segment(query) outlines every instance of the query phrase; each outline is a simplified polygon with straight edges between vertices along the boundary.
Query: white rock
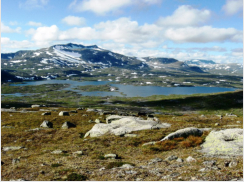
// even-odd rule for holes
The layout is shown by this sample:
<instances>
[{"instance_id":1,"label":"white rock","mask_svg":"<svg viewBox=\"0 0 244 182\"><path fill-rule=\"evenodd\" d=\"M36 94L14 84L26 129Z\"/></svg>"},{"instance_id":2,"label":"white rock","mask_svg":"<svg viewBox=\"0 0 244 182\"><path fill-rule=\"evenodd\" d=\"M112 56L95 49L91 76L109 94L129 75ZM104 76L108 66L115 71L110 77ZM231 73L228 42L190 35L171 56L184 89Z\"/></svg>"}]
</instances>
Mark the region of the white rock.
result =
<instances>
[{"instance_id":1,"label":"white rock","mask_svg":"<svg viewBox=\"0 0 244 182\"><path fill-rule=\"evenodd\" d=\"M206 137L205 142L201 145L202 149L201 151L209 155L218 155L237 156L242 156L243 154L243 129L237 128L235 129L228 129L217 131L213 131Z\"/></svg>"},{"instance_id":2,"label":"white rock","mask_svg":"<svg viewBox=\"0 0 244 182\"><path fill-rule=\"evenodd\" d=\"M196 162L196 158L195 160L194 158L190 156L185 160L188 162Z\"/></svg>"},{"instance_id":3,"label":"white rock","mask_svg":"<svg viewBox=\"0 0 244 182\"><path fill-rule=\"evenodd\" d=\"M98 137L103 135L106 134L125 135L124 134L133 132L134 131L145 130L150 129L153 127L151 126L156 126L160 128L167 128L171 126L172 125L165 123L161 124L157 124L159 123L155 121L142 120L135 117L122 117L122 118L111 121L107 121L112 123L108 124L102 124L104 123L95 124L92 129L85 134L85 137L89 136L92 137Z\"/></svg>"},{"instance_id":4,"label":"white rock","mask_svg":"<svg viewBox=\"0 0 244 182\"><path fill-rule=\"evenodd\" d=\"M165 137L161 140L159 141L170 140L171 140L175 138L183 137L185 138L191 135L196 136L201 136L203 133L200 129L192 127L188 128L186 128L178 130L177 131L170 134Z\"/></svg>"},{"instance_id":5,"label":"white rock","mask_svg":"<svg viewBox=\"0 0 244 182\"><path fill-rule=\"evenodd\" d=\"M24 148L25 147L19 146L10 146L8 147L3 147L3 151L17 150Z\"/></svg>"}]
</instances>

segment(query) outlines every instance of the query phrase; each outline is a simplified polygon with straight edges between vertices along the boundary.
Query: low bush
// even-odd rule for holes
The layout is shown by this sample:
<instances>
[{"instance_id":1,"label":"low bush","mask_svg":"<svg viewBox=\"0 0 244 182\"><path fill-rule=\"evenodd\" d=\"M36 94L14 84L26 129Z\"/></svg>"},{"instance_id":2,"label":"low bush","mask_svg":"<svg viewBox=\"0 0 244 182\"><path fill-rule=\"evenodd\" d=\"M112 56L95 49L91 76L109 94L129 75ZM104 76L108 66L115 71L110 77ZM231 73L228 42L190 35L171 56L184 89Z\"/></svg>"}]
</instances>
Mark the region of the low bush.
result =
<instances>
[{"instance_id":1,"label":"low bush","mask_svg":"<svg viewBox=\"0 0 244 182\"><path fill-rule=\"evenodd\" d=\"M86 176L75 173L72 173L68 175L66 181L83 181L87 180L87 177Z\"/></svg>"}]
</instances>

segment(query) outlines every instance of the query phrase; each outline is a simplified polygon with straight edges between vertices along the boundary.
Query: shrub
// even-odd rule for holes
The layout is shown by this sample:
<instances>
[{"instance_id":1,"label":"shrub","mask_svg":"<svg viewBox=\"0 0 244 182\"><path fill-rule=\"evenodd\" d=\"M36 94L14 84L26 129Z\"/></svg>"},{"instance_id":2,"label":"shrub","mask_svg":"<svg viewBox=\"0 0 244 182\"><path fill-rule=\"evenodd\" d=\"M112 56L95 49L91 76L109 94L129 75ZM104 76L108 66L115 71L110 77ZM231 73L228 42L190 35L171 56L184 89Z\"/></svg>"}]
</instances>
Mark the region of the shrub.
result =
<instances>
[{"instance_id":1,"label":"shrub","mask_svg":"<svg viewBox=\"0 0 244 182\"><path fill-rule=\"evenodd\" d=\"M189 136L187 139L179 143L180 146L184 148L194 147L200 145L202 142L203 144L203 138L195 136Z\"/></svg>"},{"instance_id":2,"label":"shrub","mask_svg":"<svg viewBox=\"0 0 244 182\"><path fill-rule=\"evenodd\" d=\"M86 176L75 173L72 173L68 175L66 181L84 181L88 178Z\"/></svg>"},{"instance_id":3,"label":"shrub","mask_svg":"<svg viewBox=\"0 0 244 182\"><path fill-rule=\"evenodd\" d=\"M55 163L50 166L52 167L58 167L63 165L61 164Z\"/></svg>"}]
</instances>

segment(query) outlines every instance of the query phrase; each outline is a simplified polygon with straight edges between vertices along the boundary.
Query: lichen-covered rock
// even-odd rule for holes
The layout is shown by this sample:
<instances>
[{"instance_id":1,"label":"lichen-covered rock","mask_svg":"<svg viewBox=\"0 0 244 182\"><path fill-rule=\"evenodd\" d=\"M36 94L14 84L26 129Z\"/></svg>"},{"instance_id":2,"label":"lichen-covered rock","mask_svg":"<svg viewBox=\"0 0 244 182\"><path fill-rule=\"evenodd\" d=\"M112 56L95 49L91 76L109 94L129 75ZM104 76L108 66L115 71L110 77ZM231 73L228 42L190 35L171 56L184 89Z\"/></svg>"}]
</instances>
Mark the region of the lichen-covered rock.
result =
<instances>
[{"instance_id":1,"label":"lichen-covered rock","mask_svg":"<svg viewBox=\"0 0 244 182\"><path fill-rule=\"evenodd\" d=\"M158 122L154 121L143 120L135 117L122 117L122 118L115 120L111 121L111 123L110 124L98 123L100 124L95 124L92 129L85 134L85 137L89 136L92 137L98 137L103 135L106 134L123 135L127 133L130 133L134 131L145 130L150 129L154 126L156 126L160 128L167 128L171 126L170 124L164 123L158 124Z\"/></svg>"},{"instance_id":2,"label":"lichen-covered rock","mask_svg":"<svg viewBox=\"0 0 244 182\"><path fill-rule=\"evenodd\" d=\"M201 151L207 154L208 155L215 155L219 156L223 155L232 156L242 156L243 154L243 129L237 128L235 129L228 129L217 131L213 131L206 137L205 142L201 145L202 149Z\"/></svg>"},{"instance_id":3,"label":"lichen-covered rock","mask_svg":"<svg viewBox=\"0 0 244 182\"><path fill-rule=\"evenodd\" d=\"M196 136L201 136L203 134L202 130L198 129L199 128L189 127L191 128L186 128L178 130L177 131L170 134L165 137L161 140L159 141L169 140L173 140L171 139L182 137L186 138L191 135Z\"/></svg>"}]
</instances>

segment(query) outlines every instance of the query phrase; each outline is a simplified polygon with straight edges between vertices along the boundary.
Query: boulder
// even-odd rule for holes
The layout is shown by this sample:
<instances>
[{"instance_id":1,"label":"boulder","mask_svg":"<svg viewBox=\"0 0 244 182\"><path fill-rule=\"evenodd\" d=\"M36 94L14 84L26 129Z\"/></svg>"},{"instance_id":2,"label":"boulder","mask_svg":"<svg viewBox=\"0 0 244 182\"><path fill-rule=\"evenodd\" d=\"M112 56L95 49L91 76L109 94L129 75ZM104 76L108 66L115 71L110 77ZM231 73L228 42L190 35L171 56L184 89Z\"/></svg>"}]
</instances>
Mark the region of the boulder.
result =
<instances>
[{"instance_id":1,"label":"boulder","mask_svg":"<svg viewBox=\"0 0 244 182\"><path fill-rule=\"evenodd\" d=\"M59 114L59 116L69 116L69 112L67 111L61 111Z\"/></svg>"},{"instance_id":2,"label":"boulder","mask_svg":"<svg viewBox=\"0 0 244 182\"><path fill-rule=\"evenodd\" d=\"M46 113L42 113L42 115L51 115L51 112L44 112Z\"/></svg>"},{"instance_id":3,"label":"boulder","mask_svg":"<svg viewBox=\"0 0 244 182\"><path fill-rule=\"evenodd\" d=\"M98 119L96 119L95 122L95 123L99 124L97 123L101 123L102 122Z\"/></svg>"},{"instance_id":4,"label":"boulder","mask_svg":"<svg viewBox=\"0 0 244 182\"><path fill-rule=\"evenodd\" d=\"M62 125L62 129L67 129L72 127L76 127L76 125L67 121Z\"/></svg>"},{"instance_id":5,"label":"boulder","mask_svg":"<svg viewBox=\"0 0 244 182\"><path fill-rule=\"evenodd\" d=\"M83 153L83 151L77 151L72 153L74 154L72 155L82 155Z\"/></svg>"},{"instance_id":6,"label":"boulder","mask_svg":"<svg viewBox=\"0 0 244 182\"><path fill-rule=\"evenodd\" d=\"M88 112L96 112L98 110L90 108L89 108L85 111Z\"/></svg>"},{"instance_id":7,"label":"boulder","mask_svg":"<svg viewBox=\"0 0 244 182\"><path fill-rule=\"evenodd\" d=\"M177 131L170 134L165 137L161 140L159 141L169 140L173 140L171 139L182 137L186 138L191 135L196 136L201 136L203 134L202 130L192 127L188 128L186 128L178 130Z\"/></svg>"},{"instance_id":8,"label":"boulder","mask_svg":"<svg viewBox=\"0 0 244 182\"><path fill-rule=\"evenodd\" d=\"M115 115L111 115L107 117L106 120L107 125L108 124L112 122L113 121L120 120L118 119L125 118L123 116Z\"/></svg>"},{"instance_id":9,"label":"boulder","mask_svg":"<svg viewBox=\"0 0 244 182\"><path fill-rule=\"evenodd\" d=\"M24 148L25 147L19 146L10 146L8 147L3 147L3 151L17 150Z\"/></svg>"},{"instance_id":10,"label":"boulder","mask_svg":"<svg viewBox=\"0 0 244 182\"><path fill-rule=\"evenodd\" d=\"M196 162L196 158L195 160L192 156L188 156L190 157L186 158L186 161L189 162Z\"/></svg>"},{"instance_id":11,"label":"boulder","mask_svg":"<svg viewBox=\"0 0 244 182\"><path fill-rule=\"evenodd\" d=\"M35 108L42 107L40 105L31 105L31 108Z\"/></svg>"},{"instance_id":12,"label":"boulder","mask_svg":"<svg viewBox=\"0 0 244 182\"><path fill-rule=\"evenodd\" d=\"M60 154L67 153L67 151L60 150L56 150L51 152L53 154Z\"/></svg>"},{"instance_id":13,"label":"boulder","mask_svg":"<svg viewBox=\"0 0 244 182\"><path fill-rule=\"evenodd\" d=\"M106 158L110 158L115 159L119 156L116 154L107 154L103 157Z\"/></svg>"},{"instance_id":14,"label":"boulder","mask_svg":"<svg viewBox=\"0 0 244 182\"><path fill-rule=\"evenodd\" d=\"M42 121L44 122L40 125L40 127L47 128L53 128L53 123L50 122L45 120L46 121Z\"/></svg>"},{"instance_id":15,"label":"boulder","mask_svg":"<svg viewBox=\"0 0 244 182\"><path fill-rule=\"evenodd\" d=\"M122 116L120 116L113 117L118 119L108 120L106 121L112 123L106 124L103 123L95 124L92 129L85 134L85 137L89 136L92 137L98 137L103 135L106 134L123 135L127 133L130 133L134 131L145 130L150 129L154 126L156 126L160 128L167 128L171 126L170 124L164 123L158 124L158 122L154 121L143 120L135 117L123 117L119 119L117 118L120 117ZM107 119L110 118L109 116Z\"/></svg>"},{"instance_id":16,"label":"boulder","mask_svg":"<svg viewBox=\"0 0 244 182\"><path fill-rule=\"evenodd\" d=\"M233 129L228 129L217 131L213 131L206 137L205 142L200 146L202 147L201 151L206 154L212 156L242 156L243 154L243 129L237 128Z\"/></svg>"}]
</instances>

